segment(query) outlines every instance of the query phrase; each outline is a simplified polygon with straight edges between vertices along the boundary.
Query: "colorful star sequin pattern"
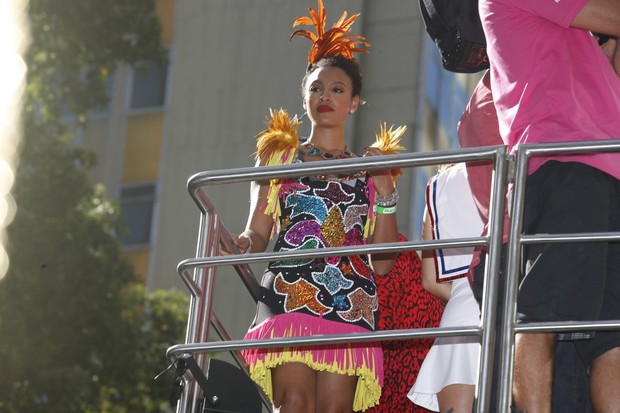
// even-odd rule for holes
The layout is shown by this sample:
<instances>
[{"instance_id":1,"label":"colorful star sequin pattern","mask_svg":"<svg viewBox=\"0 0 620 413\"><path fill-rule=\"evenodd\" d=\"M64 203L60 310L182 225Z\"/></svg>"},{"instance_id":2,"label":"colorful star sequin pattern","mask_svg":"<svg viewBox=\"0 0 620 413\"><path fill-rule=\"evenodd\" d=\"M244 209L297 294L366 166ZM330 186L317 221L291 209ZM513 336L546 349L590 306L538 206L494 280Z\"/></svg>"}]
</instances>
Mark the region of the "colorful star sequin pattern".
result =
<instances>
[{"instance_id":1,"label":"colorful star sequin pattern","mask_svg":"<svg viewBox=\"0 0 620 413\"><path fill-rule=\"evenodd\" d=\"M274 276L271 288L278 300L271 305L280 306L282 312L304 312L332 320L360 325L374 330L378 307L378 300L372 272L365 256L335 256L316 259L287 260L271 263L269 268ZM347 182L339 182L304 179L296 192L291 192L282 198L282 230L276 244L276 250L300 250L363 244L363 228L369 211L364 179L357 179Z\"/></svg>"}]
</instances>

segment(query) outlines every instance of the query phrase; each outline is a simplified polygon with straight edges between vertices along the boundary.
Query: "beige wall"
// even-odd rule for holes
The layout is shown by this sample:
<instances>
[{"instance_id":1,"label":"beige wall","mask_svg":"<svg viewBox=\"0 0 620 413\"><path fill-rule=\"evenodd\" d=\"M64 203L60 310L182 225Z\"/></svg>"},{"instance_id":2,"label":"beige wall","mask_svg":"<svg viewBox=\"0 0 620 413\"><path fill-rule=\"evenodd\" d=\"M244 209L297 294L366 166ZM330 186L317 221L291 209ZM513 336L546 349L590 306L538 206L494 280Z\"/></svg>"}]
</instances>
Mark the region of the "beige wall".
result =
<instances>
[{"instance_id":1,"label":"beige wall","mask_svg":"<svg viewBox=\"0 0 620 413\"><path fill-rule=\"evenodd\" d=\"M300 82L305 69L309 41L301 38L289 39L294 18L307 12L307 7L316 7L316 0L158 0L157 14L162 19L163 41L170 50L169 93L165 107L131 112L128 103L132 72L124 65L115 72L113 94L109 112L90 120L77 139L98 154L99 164L92 173L93 180L104 184L112 198L117 198L123 185L134 182L157 181L157 191L151 244L129 249L126 253L138 273L151 289L175 287L187 291L176 271L179 261L195 256L200 213L186 189L188 178L198 172L252 166L256 134L264 128L263 121L270 108L285 108L292 114L301 112ZM444 130L437 124L435 112L427 107L419 95L422 70L420 44L425 35L416 1L407 0L325 0L330 26L344 11L363 14L353 26L354 32L365 35L371 44L370 53L359 57L364 70L364 89L362 95L366 103L350 120L347 130L347 145L359 154L372 140L382 121L390 125L407 125L409 129L402 142L409 150L429 151L449 148L451 144ZM231 269L223 267L218 269L214 309L235 338L241 338L254 316L254 305L244 287ZM232 232L243 231L249 207L249 184L234 184L208 188L208 195L214 203L226 227ZM416 177L413 169L404 169L398 185L401 195L398 214L401 231L410 238L419 239L419 213L412 206L419 206L424 194L423 173ZM458 78L471 91L480 75L463 75ZM259 278L265 264L257 264L252 267ZM307 120L300 130L305 134L309 129ZM430 166L424 173L433 173Z\"/></svg>"},{"instance_id":2,"label":"beige wall","mask_svg":"<svg viewBox=\"0 0 620 413\"><path fill-rule=\"evenodd\" d=\"M176 2L170 96L165 116L160 168L160 183L156 213L156 232L150 259L148 285L152 288L176 286L185 289L176 272L178 261L195 256L199 211L185 188L188 178L196 172L249 166L254 163L250 156L255 151L255 135L264 127L263 120L270 108L284 107L291 113L302 113L299 85L304 72L309 42L301 37L289 41L291 24L296 16L307 13L307 6L316 7L316 2L282 0L185 0ZM372 45L371 53L361 58L365 76L363 97L368 103L351 118L347 139L350 147L357 150L372 142L381 122L400 125L405 124L411 128L403 143L410 148L415 124L418 55L417 46L420 33L417 3L407 0L357 1L331 0L326 3L329 25L346 9L350 14L361 11L363 16L354 24L354 32L366 35ZM216 295L216 310L235 337L240 337L250 323L254 310L250 298L230 270L219 269ZM229 186L209 188L208 192L228 229L233 232L243 231L248 211L248 184L234 184ZM408 227L408 212L405 207L399 218L404 232ZM405 176L399 184L407 199L410 179ZM307 124L300 129L306 133ZM256 268L260 275L262 266Z\"/></svg>"}]
</instances>

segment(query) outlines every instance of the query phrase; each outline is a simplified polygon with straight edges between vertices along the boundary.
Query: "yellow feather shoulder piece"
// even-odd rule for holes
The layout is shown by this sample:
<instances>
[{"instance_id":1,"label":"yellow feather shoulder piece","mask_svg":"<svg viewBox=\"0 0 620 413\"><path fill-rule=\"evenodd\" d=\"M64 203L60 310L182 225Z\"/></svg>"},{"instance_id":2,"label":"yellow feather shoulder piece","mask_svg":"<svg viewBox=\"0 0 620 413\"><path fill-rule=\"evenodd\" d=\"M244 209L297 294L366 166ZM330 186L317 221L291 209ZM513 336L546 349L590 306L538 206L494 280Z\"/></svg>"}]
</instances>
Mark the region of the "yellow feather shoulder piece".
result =
<instances>
[{"instance_id":1,"label":"yellow feather shoulder piece","mask_svg":"<svg viewBox=\"0 0 620 413\"><path fill-rule=\"evenodd\" d=\"M394 125L387 129L386 123L380 124L380 132L375 134L376 141L370 146L380 149L385 154L396 154L407 149L399 143L407 129L404 125L394 129Z\"/></svg>"},{"instance_id":2,"label":"yellow feather shoulder piece","mask_svg":"<svg viewBox=\"0 0 620 413\"><path fill-rule=\"evenodd\" d=\"M260 132L257 136L257 150L255 154L257 158L264 159L267 165L273 165L290 164L296 152L299 142L299 137L297 129L302 122L298 121L296 116L291 119L286 110L282 109L276 110L270 109L270 116L265 119L266 129Z\"/></svg>"},{"instance_id":3,"label":"yellow feather shoulder piece","mask_svg":"<svg viewBox=\"0 0 620 413\"><path fill-rule=\"evenodd\" d=\"M282 109L276 110L270 109L270 116L264 120L268 128L260 132L257 136L257 150L255 154L256 158L261 160L261 164L266 166L291 164L297 155L297 150L299 143L299 137L297 129L301 123L296 116L290 118L286 110ZM279 200L280 191L282 187L282 179L271 179L270 186L266 204L264 207L264 214L271 215L275 222L273 235L279 230L279 218L281 214L281 210Z\"/></svg>"},{"instance_id":4,"label":"yellow feather shoulder piece","mask_svg":"<svg viewBox=\"0 0 620 413\"><path fill-rule=\"evenodd\" d=\"M394 124L388 129L385 123L381 124L379 133L374 132L376 140L371 146L380 149L384 155L396 154L407 149L399 143L407 129L404 125L394 129ZM364 230L364 238L367 239L374 231L376 220L376 213L374 210L374 203L375 194L372 182L368 182L367 187L367 191L370 195L369 215ZM403 175L399 167L391 170L392 178L395 184L397 176Z\"/></svg>"},{"instance_id":5,"label":"yellow feather shoulder piece","mask_svg":"<svg viewBox=\"0 0 620 413\"><path fill-rule=\"evenodd\" d=\"M394 125L387 129L386 123L380 124L380 132L375 134L376 141L371 146L379 149L386 155L399 153L407 149L399 143L407 129L404 125L394 129ZM396 168L391 171L394 181L397 177L402 175L400 168Z\"/></svg>"}]
</instances>

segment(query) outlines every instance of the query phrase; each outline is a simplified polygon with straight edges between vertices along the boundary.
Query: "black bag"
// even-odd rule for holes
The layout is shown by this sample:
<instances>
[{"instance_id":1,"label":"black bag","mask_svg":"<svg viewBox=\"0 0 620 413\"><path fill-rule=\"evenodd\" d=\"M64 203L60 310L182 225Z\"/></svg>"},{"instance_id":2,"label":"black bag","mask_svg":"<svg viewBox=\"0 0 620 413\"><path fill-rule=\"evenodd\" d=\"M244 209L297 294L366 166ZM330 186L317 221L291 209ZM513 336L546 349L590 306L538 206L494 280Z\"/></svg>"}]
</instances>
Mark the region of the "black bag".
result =
<instances>
[{"instance_id":1,"label":"black bag","mask_svg":"<svg viewBox=\"0 0 620 413\"><path fill-rule=\"evenodd\" d=\"M180 398L183 393L185 384L184 375L188 369L202 390L198 408L198 413L260 413L262 409L262 400L257 385L240 369L227 362L210 358L207 377L191 354L182 354L176 362L176 372L170 396L170 405L173 411L177 411L177 406Z\"/></svg>"},{"instance_id":2,"label":"black bag","mask_svg":"<svg viewBox=\"0 0 620 413\"><path fill-rule=\"evenodd\" d=\"M478 11L478 0L419 0L420 10L428 33L435 43L441 55L443 67L449 71L463 73L473 73L488 69L489 65L486 49L486 41Z\"/></svg>"}]
</instances>

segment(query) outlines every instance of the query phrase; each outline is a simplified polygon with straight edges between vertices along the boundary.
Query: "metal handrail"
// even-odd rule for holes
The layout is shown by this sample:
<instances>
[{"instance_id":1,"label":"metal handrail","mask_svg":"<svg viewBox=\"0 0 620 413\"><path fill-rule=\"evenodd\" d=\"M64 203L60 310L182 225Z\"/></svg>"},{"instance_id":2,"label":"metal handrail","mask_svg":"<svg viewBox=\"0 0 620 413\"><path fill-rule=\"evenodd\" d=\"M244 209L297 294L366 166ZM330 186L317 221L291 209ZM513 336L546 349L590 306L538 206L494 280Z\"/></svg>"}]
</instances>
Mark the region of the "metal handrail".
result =
<instances>
[{"instance_id":1,"label":"metal handrail","mask_svg":"<svg viewBox=\"0 0 620 413\"><path fill-rule=\"evenodd\" d=\"M482 161L494 159L499 151L504 151L504 146L487 146L489 147L472 148L444 151L413 153L404 153L389 155L340 159L336 162L326 160L299 164L281 165L275 166L249 167L202 172L195 174L188 179L187 185L189 193L203 213L216 210L214 205L208 197L204 189L206 186L248 182L254 180L266 180L278 178L296 178L306 176L346 173L351 171L385 169L429 166L450 163Z\"/></svg>"},{"instance_id":2,"label":"metal handrail","mask_svg":"<svg viewBox=\"0 0 620 413\"><path fill-rule=\"evenodd\" d=\"M516 310L519 270L522 246L528 244L548 242L597 242L618 240L619 233L603 233L523 235L523 214L526 184L529 162L532 157L539 156L586 154L616 152L620 152L620 139L579 142L565 142L538 144L526 144L519 147L517 153L507 256L506 287L504 298L505 305L503 315L502 334L502 353L505 357L501 358L499 384L498 411L509 411L512 400L512 381L514 366L514 359L515 333L574 331L620 329L620 321L590 322L524 323L516 324Z\"/></svg>"},{"instance_id":3,"label":"metal handrail","mask_svg":"<svg viewBox=\"0 0 620 413\"><path fill-rule=\"evenodd\" d=\"M248 348L276 347L286 345L318 345L330 343L394 340L447 336L481 335L480 372L480 384L477 388L477 412L487 412L490 398L491 373L493 364L495 309L497 298L497 278L489 275L499 273L499 252L501 247L507 166L506 148L502 146L485 147L427 153L406 153L384 156L344 159L337 162L323 161L301 164L230 169L195 174L188 181L188 191L202 212L196 258L182 261L176 268L192 294L186 344L173 346L168 349L167 355L173 358L183 353L194 353L200 357L206 352L238 350ZM439 327L430 329L390 330L340 335L300 337L266 340L234 340L219 344L207 343L208 323L204 323L205 318L210 319L211 293L216 266L229 265L241 268L251 263L294 257L305 258L380 252L396 252L418 249L453 248L486 245L490 254L485 271L489 280L485 285L481 325L456 328ZM488 237L466 238L434 241L387 243L361 246L326 248L317 252L312 250L220 256L213 253L217 247L215 240L226 240L222 224L217 216L215 207L206 193L205 186L280 178L290 178L306 176L343 173L361 170L387 169L428 166L448 163L492 161L494 165ZM185 386L177 409L178 413L195 412L200 388L188 378L189 385Z\"/></svg>"},{"instance_id":4,"label":"metal handrail","mask_svg":"<svg viewBox=\"0 0 620 413\"><path fill-rule=\"evenodd\" d=\"M245 340L235 340L219 343L194 343L174 345L168 349L167 356L171 357L186 353L197 354L204 352L211 352L253 349L276 348L302 344L307 345L322 345L344 343L353 343L403 340L413 338L426 338L480 335L480 326L463 326L461 327L442 327L393 330L380 330L362 333L330 334L307 336L296 336L280 338Z\"/></svg>"}]
</instances>

